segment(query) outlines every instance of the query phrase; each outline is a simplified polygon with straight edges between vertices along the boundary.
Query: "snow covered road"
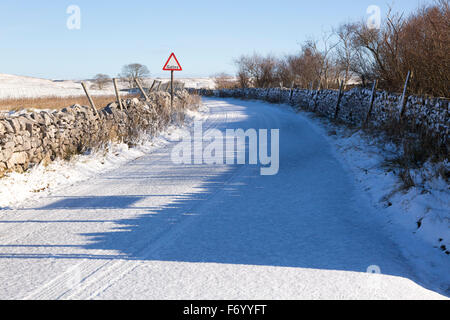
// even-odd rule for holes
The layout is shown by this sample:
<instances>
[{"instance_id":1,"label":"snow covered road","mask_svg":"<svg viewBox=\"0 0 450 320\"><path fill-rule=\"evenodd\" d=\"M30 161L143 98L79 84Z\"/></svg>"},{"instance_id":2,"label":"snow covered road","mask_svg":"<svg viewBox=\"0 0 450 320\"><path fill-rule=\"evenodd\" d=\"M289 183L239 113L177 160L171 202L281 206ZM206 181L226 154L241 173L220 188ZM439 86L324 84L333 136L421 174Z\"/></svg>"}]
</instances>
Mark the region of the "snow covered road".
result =
<instances>
[{"instance_id":1,"label":"snow covered road","mask_svg":"<svg viewBox=\"0 0 450 320\"><path fill-rule=\"evenodd\" d=\"M170 155L173 143L112 171L43 198L38 203L18 209L0 211L0 299L431 299L444 297L432 291L442 292L446 285L422 275L391 237L382 220L366 202L349 174L336 158L326 138L305 118L286 108L275 107L265 103L234 100L204 99L210 110L203 126L218 129L280 129L280 172L274 176L261 176L258 166L177 165L172 163ZM374 275L366 271L382 272Z\"/></svg>"}]
</instances>

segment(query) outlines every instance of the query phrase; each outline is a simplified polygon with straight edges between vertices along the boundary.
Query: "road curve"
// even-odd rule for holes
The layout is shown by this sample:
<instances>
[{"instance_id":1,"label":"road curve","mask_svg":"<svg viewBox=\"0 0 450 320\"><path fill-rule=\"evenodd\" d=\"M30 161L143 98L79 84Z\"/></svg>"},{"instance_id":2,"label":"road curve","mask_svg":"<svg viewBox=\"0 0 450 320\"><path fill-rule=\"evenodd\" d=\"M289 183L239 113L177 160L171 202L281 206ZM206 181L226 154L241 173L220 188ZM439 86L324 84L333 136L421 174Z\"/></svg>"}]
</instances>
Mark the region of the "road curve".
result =
<instances>
[{"instance_id":1,"label":"road curve","mask_svg":"<svg viewBox=\"0 0 450 320\"><path fill-rule=\"evenodd\" d=\"M431 299L444 297L418 284L422 282L414 268L402 254L370 207L361 198L348 173L335 157L326 139L303 117L286 108L279 108L261 102L215 99L205 99L209 112L203 127L210 129L280 129L280 172L274 176L261 176L259 165L176 165L171 160L170 154L175 142L117 169L44 198L31 207L0 211L0 299ZM368 274L367 270L382 272L376 275Z\"/></svg>"}]
</instances>

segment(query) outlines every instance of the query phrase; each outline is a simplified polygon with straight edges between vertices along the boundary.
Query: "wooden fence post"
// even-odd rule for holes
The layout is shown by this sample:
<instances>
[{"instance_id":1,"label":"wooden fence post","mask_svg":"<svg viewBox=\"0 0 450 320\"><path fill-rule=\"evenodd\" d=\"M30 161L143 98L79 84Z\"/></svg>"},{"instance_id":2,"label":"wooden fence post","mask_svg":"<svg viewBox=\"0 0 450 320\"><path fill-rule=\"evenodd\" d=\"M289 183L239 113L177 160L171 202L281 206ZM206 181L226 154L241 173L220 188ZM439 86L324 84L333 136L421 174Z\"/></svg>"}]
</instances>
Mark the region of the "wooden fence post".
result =
<instances>
[{"instance_id":1,"label":"wooden fence post","mask_svg":"<svg viewBox=\"0 0 450 320\"><path fill-rule=\"evenodd\" d=\"M158 87L157 87L156 91L160 91L161 89L162 82L160 80L158 83Z\"/></svg>"},{"instance_id":2,"label":"wooden fence post","mask_svg":"<svg viewBox=\"0 0 450 320\"><path fill-rule=\"evenodd\" d=\"M344 82L342 79L340 85L339 90L338 97L336 105L335 114L334 118L337 120L340 109L340 105L343 94L343 88Z\"/></svg>"},{"instance_id":3,"label":"wooden fence post","mask_svg":"<svg viewBox=\"0 0 450 320\"><path fill-rule=\"evenodd\" d=\"M294 82L292 82L291 85L290 95L289 102L290 103L292 102L294 90Z\"/></svg>"},{"instance_id":4,"label":"wooden fence post","mask_svg":"<svg viewBox=\"0 0 450 320\"><path fill-rule=\"evenodd\" d=\"M98 116L98 112L95 105L93 100L89 93L85 83L83 82L81 82L81 84L84 90L90 104L94 112L94 114Z\"/></svg>"},{"instance_id":5,"label":"wooden fence post","mask_svg":"<svg viewBox=\"0 0 450 320\"><path fill-rule=\"evenodd\" d=\"M280 82L280 88L279 99L280 104L282 100L283 86L283 82Z\"/></svg>"},{"instance_id":6,"label":"wooden fence post","mask_svg":"<svg viewBox=\"0 0 450 320\"><path fill-rule=\"evenodd\" d=\"M400 119L402 119L406 110L407 94L407 89L409 82L411 74L411 71L408 71L407 77L405 83L403 92L400 104L400 111L401 109L400 115Z\"/></svg>"},{"instance_id":7,"label":"wooden fence post","mask_svg":"<svg viewBox=\"0 0 450 320\"><path fill-rule=\"evenodd\" d=\"M144 96L146 101L147 101L148 103L149 99L143 88L140 83L139 79L135 79L135 81L138 87Z\"/></svg>"},{"instance_id":8,"label":"wooden fence post","mask_svg":"<svg viewBox=\"0 0 450 320\"><path fill-rule=\"evenodd\" d=\"M372 90L369 107L366 118L364 122L364 126L367 126L369 122L372 111L373 110L373 106L375 98L378 81L379 80L375 80L373 85Z\"/></svg>"},{"instance_id":9,"label":"wooden fence post","mask_svg":"<svg viewBox=\"0 0 450 320\"><path fill-rule=\"evenodd\" d=\"M113 78L113 81L115 92L119 106L120 106L120 110L123 110L123 105L121 99L120 94L118 89L117 80L116 78Z\"/></svg>"},{"instance_id":10,"label":"wooden fence post","mask_svg":"<svg viewBox=\"0 0 450 320\"><path fill-rule=\"evenodd\" d=\"M314 109L313 112L317 112L317 100L319 95L320 89L320 82L319 80L319 85L315 91L316 91L314 97L313 101L314 105ZM311 87L312 91L314 87L314 82L313 80Z\"/></svg>"},{"instance_id":11,"label":"wooden fence post","mask_svg":"<svg viewBox=\"0 0 450 320\"><path fill-rule=\"evenodd\" d=\"M314 105L313 112L317 112L317 102L319 94L319 90L316 90L316 91L313 98L313 103Z\"/></svg>"},{"instance_id":12,"label":"wooden fence post","mask_svg":"<svg viewBox=\"0 0 450 320\"><path fill-rule=\"evenodd\" d=\"M152 85L149 91L150 92L152 92L156 84L157 80L154 80Z\"/></svg>"}]
</instances>

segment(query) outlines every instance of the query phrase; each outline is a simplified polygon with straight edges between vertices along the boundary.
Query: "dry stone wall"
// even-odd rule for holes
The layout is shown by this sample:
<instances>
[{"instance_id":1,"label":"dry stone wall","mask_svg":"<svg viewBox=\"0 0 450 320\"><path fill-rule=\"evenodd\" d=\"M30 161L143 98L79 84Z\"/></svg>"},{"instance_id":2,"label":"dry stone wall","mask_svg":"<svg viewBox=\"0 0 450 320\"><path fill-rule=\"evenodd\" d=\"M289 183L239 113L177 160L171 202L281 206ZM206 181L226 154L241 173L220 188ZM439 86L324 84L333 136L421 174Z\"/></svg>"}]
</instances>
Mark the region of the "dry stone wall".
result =
<instances>
[{"instance_id":1,"label":"dry stone wall","mask_svg":"<svg viewBox=\"0 0 450 320\"><path fill-rule=\"evenodd\" d=\"M144 134L153 135L167 126L171 122L184 120L184 110L195 103L186 90L176 94L173 110L171 107L169 94L160 92L151 94L148 103L138 99L129 99L125 101L123 111L116 103L112 103L97 112L91 107L76 105L58 111L50 112L43 111L0 116L0 177L10 171L23 172L31 166L42 163L46 164L58 158L67 159L74 155L102 145L110 141L122 141L133 145Z\"/></svg>"},{"instance_id":2,"label":"dry stone wall","mask_svg":"<svg viewBox=\"0 0 450 320\"><path fill-rule=\"evenodd\" d=\"M250 88L248 89L218 90L198 90L199 94L207 96L242 98L251 99L259 99L271 102L282 103L287 103L305 110L316 112L329 118L334 118L338 97L338 90L312 90L279 88L267 89ZM407 124L404 128L412 133L424 130L431 135L448 151L448 139L450 123L449 118L449 100L444 98L436 98L415 96L411 95L407 98L405 113L402 121ZM361 125L365 122L369 109L371 97L371 90L354 88L343 93L337 119L352 125ZM399 119L401 111L401 95L382 91L376 92L372 111L370 115L368 126L382 128L388 126L395 119Z\"/></svg>"}]
</instances>

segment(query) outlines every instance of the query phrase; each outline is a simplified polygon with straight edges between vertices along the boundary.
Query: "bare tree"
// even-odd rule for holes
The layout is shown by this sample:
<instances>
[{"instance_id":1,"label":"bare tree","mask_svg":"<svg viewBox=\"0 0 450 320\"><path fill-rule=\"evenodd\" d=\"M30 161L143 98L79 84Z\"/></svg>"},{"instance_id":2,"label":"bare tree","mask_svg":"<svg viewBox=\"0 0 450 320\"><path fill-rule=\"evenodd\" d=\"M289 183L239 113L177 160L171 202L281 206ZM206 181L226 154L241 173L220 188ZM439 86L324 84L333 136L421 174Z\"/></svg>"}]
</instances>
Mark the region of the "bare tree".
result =
<instances>
[{"instance_id":1,"label":"bare tree","mask_svg":"<svg viewBox=\"0 0 450 320\"><path fill-rule=\"evenodd\" d=\"M247 73L243 70L239 70L237 74L238 81L239 85L239 87L243 88L247 88L250 87L251 83L248 73Z\"/></svg>"},{"instance_id":2,"label":"bare tree","mask_svg":"<svg viewBox=\"0 0 450 320\"><path fill-rule=\"evenodd\" d=\"M235 88L237 87L237 83L235 79L231 75L224 73L219 73L212 76L212 79L213 77L215 83L216 89L230 89Z\"/></svg>"},{"instance_id":3,"label":"bare tree","mask_svg":"<svg viewBox=\"0 0 450 320\"><path fill-rule=\"evenodd\" d=\"M291 86L293 83L295 86L296 75L293 68L292 69L291 63L290 56L288 56L283 59L281 59L277 61L276 71L276 77L279 81L287 86Z\"/></svg>"},{"instance_id":4,"label":"bare tree","mask_svg":"<svg viewBox=\"0 0 450 320\"><path fill-rule=\"evenodd\" d=\"M234 61L238 68L238 76L241 86L251 86L258 87L262 88L279 85L279 80L277 76L277 66L279 60L275 57L271 55L266 56L262 56L255 53L255 54L248 56L244 55Z\"/></svg>"},{"instance_id":5,"label":"bare tree","mask_svg":"<svg viewBox=\"0 0 450 320\"><path fill-rule=\"evenodd\" d=\"M234 61L234 62L238 69L237 76L239 80L240 86L243 88L247 88L251 86L253 81L253 77L255 73L255 69L256 69L255 63L251 57L249 56L242 55Z\"/></svg>"},{"instance_id":6,"label":"bare tree","mask_svg":"<svg viewBox=\"0 0 450 320\"><path fill-rule=\"evenodd\" d=\"M408 71L413 71L409 87L412 92L420 94L431 94L437 96L448 96L450 79L450 19L449 0L435 0L434 4L422 7L408 17L390 10L379 29L370 28L365 21L344 24L335 29L333 33L324 32L319 41L313 40L306 41L298 54L289 55L281 59L271 56L263 56L256 54L242 56L235 61L238 68L237 76L241 87L259 87L278 86L280 81L289 86L291 83L304 88L314 87L323 88L337 87L339 80L344 80L346 84L354 76L358 76L364 87L377 78L381 88L393 91L401 91Z\"/></svg>"},{"instance_id":7,"label":"bare tree","mask_svg":"<svg viewBox=\"0 0 450 320\"><path fill-rule=\"evenodd\" d=\"M318 88L329 88L331 83L337 79L331 79L330 75L332 74L332 63L333 59L332 54L338 43L333 41L334 33L324 31L319 41L313 39L307 40L303 46L303 50L309 50L312 56L313 56L320 61L320 65L318 79Z\"/></svg>"},{"instance_id":8,"label":"bare tree","mask_svg":"<svg viewBox=\"0 0 450 320\"><path fill-rule=\"evenodd\" d=\"M319 52L321 53L322 57L322 61L321 76L320 78L324 86L327 90L330 86L330 83L336 83L338 79L332 79L331 77L333 66L333 55L334 51L338 44L337 40L333 42L333 36L334 36L332 31L328 32L323 30L321 39L319 43L322 48Z\"/></svg>"},{"instance_id":9,"label":"bare tree","mask_svg":"<svg viewBox=\"0 0 450 320\"><path fill-rule=\"evenodd\" d=\"M343 73L343 77L344 85L346 86L350 79L352 70L352 66L355 62L357 53L353 48L352 44L353 24L342 24L334 31L337 36L339 41L336 47L336 66L338 74L338 78L341 79L341 73Z\"/></svg>"},{"instance_id":10,"label":"bare tree","mask_svg":"<svg viewBox=\"0 0 450 320\"><path fill-rule=\"evenodd\" d=\"M299 81L301 86L305 88L316 85L320 87L321 82L321 78L323 63L324 59L322 54L318 51L314 42L308 41L302 46L302 50L299 56L290 58L290 63L295 72L297 80Z\"/></svg>"},{"instance_id":11,"label":"bare tree","mask_svg":"<svg viewBox=\"0 0 450 320\"><path fill-rule=\"evenodd\" d=\"M94 82L99 90L103 90L107 83L109 83L111 80L112 79L108 76L110 75L102 74L97 74L94 78Z\"/></svg>"},{"instance_id":12,"label":"bare tree","mask_svg":"<svg viewBox=\"0 0 450 320\"><path fill-rule=\"evenodd\" d=\"M376 66L375 54L362 45L358 34L359 24L352 24L351 27L352 32L351 37L351 46L353 53L353 58L350 66L353 73L357 76L364 87L366 87L370 81L374 81L377 77L375 73L375 64ZM366 33L371 31L367 30Z\"/></svg>"},{"instance_id":13,"label":"bare tree","mask_svg":"<svg viewBox=\"0 0 450 320\"><path fill-rule=\"evenodd\" d=\"M448 0L440 0L431 5L422 7L408 17L400 13L389 12L380 29L369 29L363 21L352 25L351 39L354 52L353 68L365 83L367 78L379 78L381 87L390 90L401 91L408 71L412 71L413 76L409 87L412 92L421 94L425 93L442 96L447 96L449 91L450 46L450 13Z\"/></svg>"},{"instance_id":14,"label":"bare tree","mask_svg":"<svg viewBox=\"0 0 450 320\"><path fill-rule=\"evenodd\" d=\"M404 73L411 69L413 76L410 87L412 91L422 94L427 93L439 96L448 96L450 89L450 13L448 0L435 1L435 5L422 7L405 21L400 37L401 41L401 55L400 53L401 72Z\"/></svg>"},{"instance_id":15,"label":"bare tree","mask_svg":"<svg viewBox=\"0 0 450 320\"><path fill-rule=\"evenodd\" d=\"M150 72L146 66L138 63L132 63L134 64L130 64L123 66L122 71L120 75L122 79L128 82L130 88L134 88L136 80L141 80L145 77L148 77L150 74Z\"/></svg>"}]
</instances>

